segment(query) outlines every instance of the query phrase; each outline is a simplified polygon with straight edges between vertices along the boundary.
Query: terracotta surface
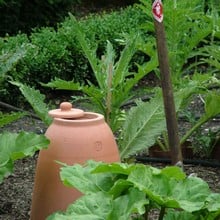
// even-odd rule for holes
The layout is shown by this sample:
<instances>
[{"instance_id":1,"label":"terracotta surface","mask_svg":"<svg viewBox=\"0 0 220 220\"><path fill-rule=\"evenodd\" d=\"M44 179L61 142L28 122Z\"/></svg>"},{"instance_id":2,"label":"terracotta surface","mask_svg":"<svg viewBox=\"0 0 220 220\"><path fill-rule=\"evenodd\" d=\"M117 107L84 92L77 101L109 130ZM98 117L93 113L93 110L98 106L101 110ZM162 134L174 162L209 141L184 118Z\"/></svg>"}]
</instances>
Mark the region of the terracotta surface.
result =
<instances>
[{"instance_id":1,"label":"terracotta surface","mask_svg":"<svg viewBox=\"0 0 220 220\"><path fill-rule=\"evenodd\" d=\"M50 111L49 114L53 117L55 116L52 124L46 132L46 136L50 139L50 144L48 149L40 151L36 171L35 182L32 200L31 216L31 220L44 220L49 215L58 210L65 210L69 204L76 200L81 194L75 189L64 186L59 177L60 165L54 161L59 161L70 165L78 163L82 164L91 159L98 161L109 162L115 162L120 160L118 149L112 132L108 125L106 124L102 115L90 112L84 112L81 110L74 109L69 103L62 103L59 109ZM65 115L69 115L66 119Z\"/></svg>"}]
</instances>

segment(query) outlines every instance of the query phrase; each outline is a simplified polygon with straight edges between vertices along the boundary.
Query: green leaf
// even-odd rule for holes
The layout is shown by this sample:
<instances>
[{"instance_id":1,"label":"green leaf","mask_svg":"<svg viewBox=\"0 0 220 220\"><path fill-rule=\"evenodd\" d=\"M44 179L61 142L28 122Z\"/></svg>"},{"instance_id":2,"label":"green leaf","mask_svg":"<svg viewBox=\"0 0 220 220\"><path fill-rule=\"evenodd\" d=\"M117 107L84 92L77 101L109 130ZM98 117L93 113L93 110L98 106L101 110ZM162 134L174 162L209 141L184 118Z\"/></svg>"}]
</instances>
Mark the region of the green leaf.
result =
<instances>
[{"instance_id":1,"label":"green leaf","mask_svg":"<svg viewBox=\"0 0 220 220\"><path fill-rule=\"evenodd\" d=\"M159 93L153 98L148 102L137 102L137 106L132 108L125 119L125 122L123 126L123 130L119 137L119 146L121 158L126 158L140 151L148 148L153 145L158 137L166 128L165 118L164 114L163 105L162 95Z\"/></svg>"},{"instance_id":2,"label":"green leaf","mask_svg":"<svg viewBox=\"0 0 220 220\"><path fill-rule=\"evenodd\" d=\"M14 113L4 113L0 112L0 127L2 127L15 121L23 117L24 115L25 117L25 113L20 112Z\"/></svg>"},{"instance_id":3,"label":"green leaf","mask_svg":"<svg viewBox=\"0 0 220 220\"><path fill-rule=\"evenodd\" d=\"M65 214L60 214L58 213L53 215L46 219L49 220L71 220L69 219L85 220L89 219L90 220L106 220L112 209L112 198L106 194L102 192L97 192L96 194L92 194L84 196L80 198L73 204L69 206Z\"/></svg>"},{"instance_id":4,"label":"green leaf","mask_svg":"<svg viewBox=\"0 0 220 220\"><path fill-rule=\"evenodd\" d=\"M211 92L210 94L209 92L205 100L205 113L206 117L211 118L217 115L218 114L220 114L220 95L214 92Z\"/></svg>"},{"instance_id":5,"label":"green leaf","mask_svg":"<svg viewBox=\"0 0 220 220\"><path fill-rule=\"evenodd\" d=\"M130 36L130 38L127 43L120 56L119 60L116 65L116 68L114 74L113 83L115 87L118 85L119 85L124 82L126 77L128 73L128 69L130 61L137 49L135 48L138 37L137 35L132 35L134 36Z\"/></svg>"},{"instance_id":6,"label":"green leaf","mask_svg":"<svg viewBox=\"0 0 220 220\"><path fill-rule=\"evenodd\" d=\"M187 177L182 170L177 167L167 167L160 169L140 164L135 164L113 163L109 164L100 162L90 161L84 166L77 164L73 166L67 166L63 167L61 173L65 170L63 181L85 193L85 195L78 199L74 204L70 205L66 212L62 214L56 213L49 219L78 219L89 218L110 220L115 219L125 220L130 219L132 214L137 213L141 215L153 208L160 209L166 209L165 219L196 219L201 216L205 215L205 219L210 220L219 215L220 211L220 207L219 203L220 195L211 193L207 183L201 179L196 177Z\"/></svg>"},{"instance_id":7,"label":"green leaf","mask_svg":"<svg viewBox=\"0 0 220 220\"><path fill-rule=\"evenodd\" d=\"M166 170L158 174L154 174L151 169L142 167L138 167L129 175L128 180L132 182L138 189L145 192L149 199L163 207L172 208L180 208L186 211L191 212L201 210L204 204L205 200L209 194L210 190L207 183L201 179L195 177L183 178L178 175L174 174L173 176L167 176ZM169 168L174 170L173 171L169 170L168 174L175 173L175 169L179 173L180 171L173 168Z\"/></svg>"},{"instance_id":8,"label":"green leaf","mask_svg":"<svg viewBox=\"0 0 220 220\"><path fill-rule=\"evenodd\" d=\"M94 173L102 173L106 172L107 174L107 172L116 174L120 174L129 175L134 168L134 167L131 163L130 165L125 163L111 163L109 164L105 163L101 163L91 172Z\"/></svg>"},{"instance_id":9,"label":"green leaf","mask_svg":"<svg viewBox=\"0 0 220 220\"><path fill-rule=\"evenodd\" d=\"M23 132L16 134L18 133L12 133L6 132L1 134L0 135L0 183L2 182L3 178L10 174L13 170L13 162L16 160L21 159L28 156L31 156L37 151L48 146L49 142L49 140L43 135L38 135L34 133Z\"/></svg>"},{"instance_id":10,"label":"green leaf","mask_svg":"<svg viewBox=\"0 0 220 220\"><path fill-rule=\"evenodd\" d=\"M146 198L144 193L135 188L130 188L128 191L128 193L117 198L113 201L113 209L111 213L108 217L108 220L115 219L126 220L130 219L131 215L131 214L136 213L140 214L144 214L145 210L145 206L149 204L149 202Z\"/></svg>"},{"instance_id":11,"label":"green leaf","mask_svg":"<svg viewBox=\"0 0 220 220\"><path fill-rule=\"evenodd\" d=\"M193 215L193 214L190 213L185 211L179 211L169 210L166 215L165 214L164 220L198 220L198 217Z\"/></svg>"},{"instance_id":12,"label":"green leaf","mask_svg":"<svg viewBox=\"0 0 220 220\"><path fill-rule=\"evenodd\" d=\"M211 212L216 212L216 211L220 212L220 194L218 193L211 193L208 197L207 199L206 197L206 203L205 208L206 208Z\"/></svg>"},{"instance_id":13,"label":"green leaf","mask_svg":"<svg viewBox=\"0 0 220 220\"><path fill-rule=\"evenodd\" d=\"M189 177L185 179L185 180L174 183L172 189L171 196L176 199L182 209L186 210L184 211L192 212L200 210L204 205L204 203L207 197L210 193L210 191L209 187L207 183L201 179L196 177Z\"/></svg>"},{"instance_id":14,"label":"green leaf","mask_svg":"<svg viewBox=\"0 0 220 220\"><path fill-rule=\"evenodd\" d=\"M186 174L182 171L182 169L176 166L168 166L166 167L161 170L161 174L162 174L168 177L169 178L175 178L177 180L182 180L186 178Z\"/></svg>"},{"instance_id":15,"label":"green leaf","mask_svg":"<svg viewBox=\"0 0 220 220\"><path fill-rule=\"evenodd\" d=\"M11 81L12 84L17 86L20 90L23 95L33 108L36 113L40 118L46 125L50 125L52 121L51 117L48 116L48 112L49 110L47 106L44 102L45 98L45 95L41 94L39 90L35 90L35 89L21 83L13 81Z\"/></svg>"},{"instance_id":16,"label":"green leaf","mask_svg":"<svg viewBox=\"0 0 220 220\"><path fill-rule=\"evenodd\" d=\"M57 78L54 79L56 80L53 80L50 82L46 84L41 83L43 84L41 85L48 87L57 89L66 90L77 90L81 91L82 89L81 85L78 83L71 81L67 81Z\"/></svg>"},{"instance_id":17,"label":"green leaf","mask_svg":"<svg viewBox=\"0 0 220 220\"><path fill-rule=\"evenodd\" d=\"M90 48L89 44L86 39L85 34L81 28L75 17L70 13L69 14L70 18L74 26L75 30L75 35L78 41L82 48L84 53L90 64L97 81L100 88L104 89L104 88L101 72L102 72L99 65L98 64L99 61L96 56L96 52L95 48Z\"/></svg>"},{"instance_id":18,"label":"green leaf","mask_svg":"<svg viewBox=\"0 0 220 220\"><path fill-rule=\"evenodd\" d=\"M14 52L10 51L5 52L4 54L0 55L0 64L1 62L0 69L0 82L5 77L6 73L12 69L18 62L20 60L24 57L27 51L27 50L26 46L28 46L24 44L20 46L22 47L16 48L16 50Z\"/></svg>"},{"instance_id":19,"label":"green leaf","mask_svg":"<svg viewBox=\"0 0 220 220\"><path fill-rule=\"evenodd\" d=\"M121 179L124 177L120 177L122 178L117 180L116 181L114 184L108 192L109 194L113 195L113 198L117 198L118 197L125 192L127 192L127 190L133 185L130 182L124 179Z\"/></svg>"},{"instance_id":20,"label":"green leaf","mask_svg":"<svg viewBox=\"0 0 220 220\"><path fill-rule=\"evenodd\" d=\"M74 187L78 189L80 191L85 194L97 192L101 190L106 191L107 191L111 188L114 183L114 179L113 179L111 174L107 174L103 175L99 174L93 174L91 173L95 168L98 164L94 162L90 161L92 162L89 162L89 166L84 167L78 164L71 166L62 167L60 172L61 178L65 185Z\"/></svg>"},{"instance_id":21,"label":"green leaf","mask_svg":"<svg viewBox=\"0 0 220 220\"><path fill-rule=\"evenodd\" d=\"M31 156L37 151L48 146L49 142L49 140L44 136L46 135L38 135L34 133L22 132L20 132L15 140L15 145L13 153L11 155L12 160L17 160L23 158L27 156Z\"/></svg>"},{"instance_id":22,"label":"green leaf","mask_svg":"<svg viewBox=\"0 0 220 220\"><path fill-rule=\"evenodd\" d=\"M152 171L152 169L143 167L138 167L129 175L128 180L133 183L135 187L137 187L140 191L144 191L149 199L155 202L161 206L166 207L179 208L179 206L177 202L172 197L168 196L171 190L171 186L169 185L169 181L167 177L160 174L156 174L156 176Z\"/></svg>"}]
</instances>

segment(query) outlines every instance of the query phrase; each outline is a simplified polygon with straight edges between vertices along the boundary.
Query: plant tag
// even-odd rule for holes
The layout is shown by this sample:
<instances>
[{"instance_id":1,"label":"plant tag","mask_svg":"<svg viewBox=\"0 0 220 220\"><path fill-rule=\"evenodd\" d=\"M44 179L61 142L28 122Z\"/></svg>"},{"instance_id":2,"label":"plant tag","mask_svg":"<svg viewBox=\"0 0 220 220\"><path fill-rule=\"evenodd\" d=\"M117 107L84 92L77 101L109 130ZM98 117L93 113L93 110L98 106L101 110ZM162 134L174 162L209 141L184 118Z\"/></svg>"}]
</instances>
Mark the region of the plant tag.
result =
<instances>
[{"instance_id":1,"label":"plant tag","mask_svg":"<svg viewBox=\"0 0 220 220\"><path fill-rule=\"evenodd\" d=\"M160 0L155 0L153 3L152 8L153 16L157 21L161 23L163 20L163 8L162 1Z\"/></svg>"}]
</instances>

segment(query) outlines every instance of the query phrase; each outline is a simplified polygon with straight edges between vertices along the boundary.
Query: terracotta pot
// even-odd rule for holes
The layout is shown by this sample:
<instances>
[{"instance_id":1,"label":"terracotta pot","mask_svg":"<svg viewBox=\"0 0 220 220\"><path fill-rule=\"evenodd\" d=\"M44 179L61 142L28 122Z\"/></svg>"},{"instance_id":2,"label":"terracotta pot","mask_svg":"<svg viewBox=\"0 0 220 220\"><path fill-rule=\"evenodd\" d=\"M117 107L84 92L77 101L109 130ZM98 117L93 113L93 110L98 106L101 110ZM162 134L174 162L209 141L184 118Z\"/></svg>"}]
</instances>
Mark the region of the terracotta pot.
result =
<instances>
[{"instance_id":1,"label":"terracotta pot","mask_svg":"<svg viewBox=\"0 0 220 220\"><path fill-rule=\"evenodd\" d=\"M48 149L40 151L36 169L35 182L32 200L31 215L31 220L44 220L51 214L56 211L65 210L69 204L75 201L81 194L75 189L64 186L60 179L59 173L60 169L60 165L55 161L59 161L71 165L78 163L82 164L91 159L98 161L109 162L115 162L120 161L118 149L112 132L108 125L106 124L102 115L90 112L84 112L79 109L74 109L70 103L65 102L60 104L60 109L56 109L49 112L50 116L54 117L52 125L47 129L46 134L50 141Z\"/></svg>"}]
</instances>

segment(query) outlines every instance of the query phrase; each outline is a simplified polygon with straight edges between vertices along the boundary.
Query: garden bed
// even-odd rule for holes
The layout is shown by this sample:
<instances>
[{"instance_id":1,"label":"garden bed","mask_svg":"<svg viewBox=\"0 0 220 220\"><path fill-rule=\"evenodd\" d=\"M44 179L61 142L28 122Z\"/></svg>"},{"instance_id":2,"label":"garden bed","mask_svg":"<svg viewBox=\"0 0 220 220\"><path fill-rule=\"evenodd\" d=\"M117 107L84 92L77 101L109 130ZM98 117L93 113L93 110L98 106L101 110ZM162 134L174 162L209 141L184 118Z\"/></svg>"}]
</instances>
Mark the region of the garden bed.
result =
<instances>
[{"instance_id":1,"label":"garden bed","mask_svg":"<svg viewBox=\"0 0 220 220\"><path fill-rule=\"evenodd\" d=\"M38 154L37 154L32 157L17 161L15 165L15 169L13 174L4 180L0 187L0 219L9 220L28 220L30 211L32 191L33 189L35 168ZM218 167L213 167L203 166L199 164L195 165L189 164L185 164L185 170L188 175L193 173L207 181L211 189L216 192L220 193L220 171ZM18 121L4 128L4 130L7 130L15 132L20 130L33 131L39 133L45 132L45 127L43 123L38 120L28 117L24 117ZM147 163L157 167L162 167L167 165L167 163L149 162ZM151 219L154 219L153 214Z\"/></svg>"}]
</instances>

